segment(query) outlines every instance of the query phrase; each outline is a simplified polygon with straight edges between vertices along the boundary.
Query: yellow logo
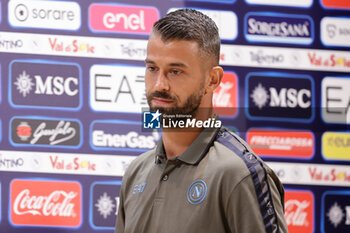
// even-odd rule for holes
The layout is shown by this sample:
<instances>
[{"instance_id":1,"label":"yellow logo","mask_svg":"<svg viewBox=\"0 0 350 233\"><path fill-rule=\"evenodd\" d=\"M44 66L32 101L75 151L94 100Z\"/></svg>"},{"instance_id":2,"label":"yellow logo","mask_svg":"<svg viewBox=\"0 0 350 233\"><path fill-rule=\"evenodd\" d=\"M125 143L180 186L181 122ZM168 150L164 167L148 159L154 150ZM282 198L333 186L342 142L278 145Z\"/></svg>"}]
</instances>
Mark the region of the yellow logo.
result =
<instances>
[{"instance_id":1,"label":"yellow logo","mask_svg":"<svg viewBox=\"0 0 350 233\"><path fill-rule=\"evenodd\" d=\"M325 132L322 137L322 152L325 159L336 160L350 160L350 132Z\"/></svg>"}]
</instances>

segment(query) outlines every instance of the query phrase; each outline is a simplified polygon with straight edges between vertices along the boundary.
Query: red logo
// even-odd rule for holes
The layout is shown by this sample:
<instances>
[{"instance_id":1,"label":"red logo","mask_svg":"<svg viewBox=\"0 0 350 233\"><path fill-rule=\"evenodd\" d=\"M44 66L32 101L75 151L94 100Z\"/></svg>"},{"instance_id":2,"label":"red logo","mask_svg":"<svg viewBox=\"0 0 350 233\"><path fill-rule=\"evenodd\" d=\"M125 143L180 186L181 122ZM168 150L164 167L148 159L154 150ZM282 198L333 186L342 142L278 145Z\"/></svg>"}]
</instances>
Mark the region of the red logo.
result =
<instances>
[{"instance_id":1,"label":"red logo","mask_svg":"<svg viewBox=\"0 0 350 233\"><path fill-rule=\"evenodd\" d=\"M314 224L314 199L313 194L309 191L296 191L286 190L285 195L285 217L288 227L288 231L291 233L309 233L313 232Z\"/></svg>"},{"instance_id":2,"label":"red logo","mask_svg":"<svg viewBox=\"0 0 350 233\"><path fill-rule=\"evenodd\" d=\"M323 56L314 52L309 52L308 54L308 58L310 62L311 65L318 67L335 67L346 68L350 68L350 57L345 57L339 56L335 54L331 54L328 56Z\"/></svg>"},{"instance_id":3,"label":"red logo","mask_svg":"<svg viewBox=\"0 0 350 233\"><path fill-rule=\"evenodd\" d=\"M287 158L291 158L310 159L314 154L314 137L311 131L306 131L279 130L266 129L262 129L255 128L248 130L247 135L246 135L248 144L250 145L254 152L262 156L280 157Z\"/></svg>"},{"instance_id":4,"label":"red logo","mask_svg":"<svg viewBox=\"0 0 350 233\"><path fill-rule=\"evenodd\" d=\"M232 117L236 115L237 114L238 100L237 102L238 90L238 84L237 77L235 73L227 72L225 72L221 82L220 84L214 92L213 97L213 103L215 110L216 113L222 116L227 116Z\"/></svg>"},{"instance_id":5,"label":"red logo","mask_svg":"<svg viewBox=\"0 0 350 233\"><path fill-rule=\"evenodd\" d=\"M29 126L28 122L22 122L17 126L16 130L17 128L17 134L19 138L23 141L27 141L28 139L32 134L32 129L30 125Z\"/></svg>"},{"instance_id":6,"label":"red logo","mask_svg":"<svg viewBox=\"0 0 350 233\"><path fill-rule=\"evenodd\" d=\"M106 32L127 33L146 34L150 33L154 23L159 19L159 13L157 9L153 7L147 7L131 6L121 5L99 4L92 4L89 9L89 24L91 29L95 31Z\"/></svg>"},{"instance_id":7,"label":"red logo","mask_svg":"<svg viewBox=\"0 0 350 233\"><path fill-rule=\"evenodd\" d=\"M48 39L50 46L51 50L57 52L71 52L75 53L94 54L95 52L95 46L92 45L88 43L77 41L79 40L72 40L72 41L68 43L65 41L57 39L56 37L52 38L49 37Z\"/></svg>"},{"instance_id":8,"label":"red logo","mask_svg":"<svg viewBox=\"0 0 350 233\"><path fill-rule=\"evenodd\" d=\"M331 8L346 9L350 9L350 1L348 0L321 0L322 4L325 8Z\"/></svg>"},{"instance_id":9,"label":"red logo","mask_svg":"<svg viewBox=\"0 0 350 233\"><path fill-rule=\"evenodd\" d=\"M82 192L80 184L77 182L55 181L33 180L14 180L10 186L11 191L10 202L11 207L10 220L15 225L40 226L63 227L78 227L82 221L82 215L81 211L82 207Z\"/></svg>"},{"instance_id":10,"label":"red logo","mask_svg":"<svg viewBox=\"0 0 350 233\"><path fill-rule=\"evenodd\" d=\"M60 158L57 156L50 156L50 159L51 165L53 169L62 170L79 170L92 171L96 171L96 164L88 160L83 160L76 157L70 159L65 160L64 158Z\"/></svg>"}]
</instances>

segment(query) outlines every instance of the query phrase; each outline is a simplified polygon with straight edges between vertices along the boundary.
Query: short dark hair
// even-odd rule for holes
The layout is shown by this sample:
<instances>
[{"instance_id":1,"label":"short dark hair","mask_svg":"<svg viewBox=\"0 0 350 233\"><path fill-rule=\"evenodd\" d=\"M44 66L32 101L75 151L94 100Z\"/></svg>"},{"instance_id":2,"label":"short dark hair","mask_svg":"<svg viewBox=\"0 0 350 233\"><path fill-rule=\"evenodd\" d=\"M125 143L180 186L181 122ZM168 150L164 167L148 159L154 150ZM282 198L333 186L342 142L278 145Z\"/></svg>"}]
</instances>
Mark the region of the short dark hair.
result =
<instances>
[{"instance_id":1,"label":"short dark hair","mask_svg":"<svg viewBox=\"0 0 350 233\"><path fill-rule=\"evenodd\" d=\"M165 41L176 39L181 40L196 41L204 55L209 56L213 56L217 64L219 63L220 51L220 45L221 41L218 33L218 29L215 23L211 18L204 14L198 11L191 9L181 9L169 13L154 24L152 32L158 33L163 41L167 42Z\"/></svg>"}]
</instances>

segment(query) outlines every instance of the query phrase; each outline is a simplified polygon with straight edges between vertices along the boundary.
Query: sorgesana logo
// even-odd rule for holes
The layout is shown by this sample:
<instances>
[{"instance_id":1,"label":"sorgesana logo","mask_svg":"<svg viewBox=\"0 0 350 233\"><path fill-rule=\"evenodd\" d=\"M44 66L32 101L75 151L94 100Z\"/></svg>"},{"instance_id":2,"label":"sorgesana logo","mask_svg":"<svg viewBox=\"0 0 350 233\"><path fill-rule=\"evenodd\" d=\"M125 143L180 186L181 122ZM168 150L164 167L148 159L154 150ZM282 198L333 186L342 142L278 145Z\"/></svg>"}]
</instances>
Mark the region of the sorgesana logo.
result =
<instances>
[{"instance_id":1,"label":"sorgesana logo","mask_svg":"<svg viewBox=\"0 0 350 233\"><path fill-rule=\"evenodd\" d=\"M141 122L123 121L109 121L97 120L92 123L90 129L90 143L92 148L96 150L113 150L132 151L136 151L140 152L148 150L154 148L160 138L160 134L155 131L149 131L145 132L141 131L142 127Z\"/></svg>"},{"instance_id":2,"label":"sorgesana logo","mask_svg":"<svg viewBox=\"0 0 350 233\"><path fill-rule=\"evenodd\" d=\"M57 147L78 148L81 146L82 134L82 129L81 124L78 120L57 119L38 117L15 117L11 119L10 128L10 142L16 146L32 146Z\"/></svg>"},{"instance_id":3,"label":"sorgesana logo","mask_svg":"<svg viewBox=\"0 0 350 233\"><path fill-rule=\"evenodd\" d=\"M90 189L91 196L90 197L90 202L89 206L90 211L89 218L91 227L97 230L101 229L105 229L114 230L115 226L116 217L119 205L119 194L121 186L121 181L117 181L115 182L97 182L93 183Z\"/></svg>"},{"instance_id":4,"label":"sorgesana logo","mask_svg":"<svg viewBox=\"0 0 350 233\"><path fill-rule=\"evenodd\" d=\"M314 87L312 77L305 75L299 75L282 73L264 72L259 73L248 73L246 80L246 94L245 99L247 108L246 111L248 117L254 120L275 120L286 121L311 122L314 117Z\"/></svg>"},{"instance_id":5,"label":"sorgesana logo","mask_svg":"<svg viewBox=\"0 0 350 233\"><path fill-rule=\"evenodd\" d=\"M314 39L314 25L313 21L310 16L303 15L283 14L267 12L261 13L247 13L245 17L245 36L248 41L259 42L272 42L279 43L302 44L311 44Z\"/></svg>"},{"instance_id":6,"label":"sorgesana logo","mask_svg":"<svg viewBox=\"0 0 350 233\"><path fill-rule=\"evenodd\" d=\"M92 31L101 32L123 33L142 34L148 34L151 32L153 25L159 18L159 13L157 9L153 7L137 6L126 5L104 4L97 4L95 3L90 6L89 11L89 25Z\"/></svg>"},{"instance_id":7,"label":"sorgesana logo","mask_svg":"<svg viewBox=\"0 0 350 233\"><path fill-rule=\"evenodd\" d=\"M14 61L10 64L9 81L9 102L15 106L41 108L60 108L68 110L78 110L81 106L81 94L81 70L78 64L64 63L56 63L45 61L31 61L17 60L19 61Z\"/></svg>"}]
</instances>

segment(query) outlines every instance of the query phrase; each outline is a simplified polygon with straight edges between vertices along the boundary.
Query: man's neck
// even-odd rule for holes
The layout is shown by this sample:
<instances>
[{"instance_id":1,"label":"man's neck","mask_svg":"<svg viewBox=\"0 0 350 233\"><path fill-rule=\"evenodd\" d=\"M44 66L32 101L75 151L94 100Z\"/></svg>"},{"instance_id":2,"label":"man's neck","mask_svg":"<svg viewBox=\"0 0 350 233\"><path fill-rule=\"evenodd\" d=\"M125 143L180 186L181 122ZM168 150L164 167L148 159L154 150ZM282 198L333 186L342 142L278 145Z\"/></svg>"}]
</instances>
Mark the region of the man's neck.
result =
<instances>
[{"instance_id":1,"label":"man's neck","mask_svg":"<svg viewBox=\"0 0 350 233\"><path fill-rule=\"evenodd\" d=\"M195 140L203 130L203 128L197 128L185 129L177 128L175 129L171 129L163 130L162 135L163 143L166 155L168 159L176 157L184 153L188 148ZM212 111L208 110L209 111L203 112L200 114L196 115L196 120L199 120L204 121L211 117L212 117Z\"/></svg>"}]
</instances>

